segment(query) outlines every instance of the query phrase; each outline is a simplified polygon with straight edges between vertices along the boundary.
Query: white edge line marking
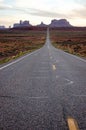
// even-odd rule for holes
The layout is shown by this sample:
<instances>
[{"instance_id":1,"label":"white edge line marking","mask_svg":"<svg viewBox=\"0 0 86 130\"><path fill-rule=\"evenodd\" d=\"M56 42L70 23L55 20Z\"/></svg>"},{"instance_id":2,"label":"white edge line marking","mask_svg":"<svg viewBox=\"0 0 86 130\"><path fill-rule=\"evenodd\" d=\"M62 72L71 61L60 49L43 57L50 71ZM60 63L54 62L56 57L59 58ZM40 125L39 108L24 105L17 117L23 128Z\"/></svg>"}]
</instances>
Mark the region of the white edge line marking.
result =
<instances>
[{"instance_id":1,"label":"white edge line marking","mask_svg":"<svg viewBox=\"0 0 86 130\"><path fill-rule=\"evenodd\" d=\"M74 83L74 82L68 79L64 79L70 83L67 83L67 85L70 85Z\"/></svg>"},{"instance_id":2,"label":"white edge line marking","mask_svg":"<svg viewBox=\"0 0 86 130\"><path fill-rule=\"evenodd\" d=\"M31 55L36 53L41 49L37 50L24 56L8 64L4 66L0 67L0 71L1 70L10 66L18 62Z\"/></svg>"},{"instance_id":3,"label":"white edge line marking","mask_svg":"<svg viewBox=\"0 0 86 130\"><path fill-rule=\"evenodd\" d=\"M74 83L75 82L71 81L66 85L70 85Z\"/></svg>"},{"instance_id":4,"label":"white edge line marking","mask_svg":"<svg viewBox=\"0 0 86 130\"><path fill-rule=\"evenodd\" d=\"M75 55L67 53L63 51L65 53L68 55L73 57L81 61L86 62L86 60L83 59Z\"/></svg>"}]
</instances>

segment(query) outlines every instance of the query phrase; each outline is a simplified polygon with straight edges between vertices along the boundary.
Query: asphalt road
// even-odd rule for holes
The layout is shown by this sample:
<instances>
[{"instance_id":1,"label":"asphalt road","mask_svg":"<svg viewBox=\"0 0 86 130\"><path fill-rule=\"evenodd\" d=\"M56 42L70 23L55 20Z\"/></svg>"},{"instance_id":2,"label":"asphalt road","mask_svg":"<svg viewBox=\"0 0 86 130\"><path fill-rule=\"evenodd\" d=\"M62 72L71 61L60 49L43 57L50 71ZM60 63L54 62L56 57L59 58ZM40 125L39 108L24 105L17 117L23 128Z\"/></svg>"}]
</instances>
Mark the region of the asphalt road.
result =
<instances>
[{"instance_id":1,"label":"asphalt road","mask_svg":"<svg viewBox=\"0 0 86 130\"><path fill-rule=\"evenodd\" d=\"M67 121L70 117L74 119L78 124L79 130L86 130L86 60L84 60L78 57L71 55L60 50L54 48L51 44L49 37L49 31L47 31L47 36L45 45L39 50L36 51L25 56L5 65L1 66L0 71L0 130L68 130L68 123Z\"/></svg>"}]
</instances>

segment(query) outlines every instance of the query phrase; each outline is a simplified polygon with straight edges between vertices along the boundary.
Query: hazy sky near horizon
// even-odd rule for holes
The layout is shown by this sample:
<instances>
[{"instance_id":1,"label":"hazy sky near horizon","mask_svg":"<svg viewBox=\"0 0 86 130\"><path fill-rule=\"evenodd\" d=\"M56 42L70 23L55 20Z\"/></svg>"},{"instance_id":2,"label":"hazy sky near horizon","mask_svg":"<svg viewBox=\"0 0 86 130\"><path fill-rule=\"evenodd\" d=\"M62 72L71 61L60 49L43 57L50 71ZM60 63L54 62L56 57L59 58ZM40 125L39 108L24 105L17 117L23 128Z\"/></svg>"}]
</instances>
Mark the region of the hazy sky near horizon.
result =
<instances>
[{"instance_id":1,"label":"hazy sky near horizon","mask_svg":"<svg viewBox=\"0 0 86 130\"><path fill-rule=\"evenodd\" d=\"M20 22L18 21L22 20L29 20L32 25L34 25L39 24L42 20L45 24L49 24L50 23L52 19L67 19L72 25L77 26L86 26L86 0L0 0L0 25L4 25L8 27L10 24L12 27L13 23L14 23Z\"/></svg>"}]
</instances>

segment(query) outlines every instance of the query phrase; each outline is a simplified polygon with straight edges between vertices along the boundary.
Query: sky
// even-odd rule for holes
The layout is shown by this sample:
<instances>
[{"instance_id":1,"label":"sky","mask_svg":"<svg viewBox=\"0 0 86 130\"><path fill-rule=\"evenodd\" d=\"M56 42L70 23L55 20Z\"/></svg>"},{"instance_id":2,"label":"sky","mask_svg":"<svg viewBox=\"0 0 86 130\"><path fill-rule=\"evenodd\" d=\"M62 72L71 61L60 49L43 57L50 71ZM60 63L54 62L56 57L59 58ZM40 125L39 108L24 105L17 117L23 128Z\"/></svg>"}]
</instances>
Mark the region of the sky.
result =
<instances>
[{"instance_id":1,"label":"sky","mask_svg":"<svg viewBox=\"0 0 86 130\"><path fill-rule=\"evenodd\" d=\"M41 23L42 20L45 24L50 24L52 19L58 19L56 20L62 19L66 19L72 24L70 25L77 26L86 26L86 0L0 0L0 26L2 25L6 25L4 26L8 27L13 25L13 23L17 23L21 20L28 20L32 25L36 25Z\"/></svg>"}]
</instances>

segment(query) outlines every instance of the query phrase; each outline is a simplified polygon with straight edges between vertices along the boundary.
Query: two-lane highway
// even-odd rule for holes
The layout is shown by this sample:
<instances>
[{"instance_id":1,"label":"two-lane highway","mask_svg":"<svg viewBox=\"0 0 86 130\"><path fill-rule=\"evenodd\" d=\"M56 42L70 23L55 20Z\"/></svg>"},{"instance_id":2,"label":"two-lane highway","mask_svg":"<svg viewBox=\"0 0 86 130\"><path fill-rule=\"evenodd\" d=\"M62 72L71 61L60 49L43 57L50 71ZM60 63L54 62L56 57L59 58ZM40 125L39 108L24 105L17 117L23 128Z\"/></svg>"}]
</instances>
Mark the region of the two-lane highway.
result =
<instances>
[{"instance_id":1,"label":"two-lane highway","mask_svg":"<svg viewBox=\"0 0 86 130\"><path fill-rule=\"evenodd\" d=\"M78 130L77 126L78 128L79 126L79 130L86 130L86 60L84 60L75 56L66 53L53 47L50 40L49 35L49 28L47 31L47 36L45 44L42 48L36 51L10 63L5 65L0 68L0 130Z\"/></svg>"}]
</instances>

